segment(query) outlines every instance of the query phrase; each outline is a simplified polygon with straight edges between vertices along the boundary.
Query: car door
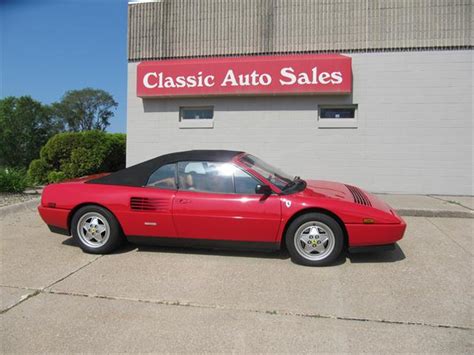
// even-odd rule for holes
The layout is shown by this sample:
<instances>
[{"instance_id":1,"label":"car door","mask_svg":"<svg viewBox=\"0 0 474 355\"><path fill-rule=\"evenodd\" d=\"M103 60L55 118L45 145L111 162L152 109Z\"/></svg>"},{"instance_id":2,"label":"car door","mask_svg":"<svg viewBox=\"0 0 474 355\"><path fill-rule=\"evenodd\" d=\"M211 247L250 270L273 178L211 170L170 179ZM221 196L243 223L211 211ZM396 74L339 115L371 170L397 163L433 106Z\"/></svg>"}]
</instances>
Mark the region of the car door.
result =
<instances>
[{"instance_id":1,"label":"car door","mask_svg":"<svg viewBox=\"0 0 474 355\"><path fill-rule=\"evenodd\" d=\"M123 211L117 212L119 219L122 223L122 227L126 235L134 237L176 237L177 235L172 215L172 205L177 191L176 180L176 164L167 164L159 168L151 174L146 185L142 187L127 188L127 205Z\"/></svg>"},{"instance_id":2,"label":"car door","mask_svg":"<svg viewBox=\"0 0 474 355\"><path fill-rule=\"evenodd\" d=\"M199 239L256 242L275 242L279 228L281 209L279 196L275 195L265 196L255 193L255 186L260 183L257 179L230 163L202 162L179 162L178 167L178 179L179 185L173 204L173 216L179 238L195 238Z\"/></svg>"}]
</instances>

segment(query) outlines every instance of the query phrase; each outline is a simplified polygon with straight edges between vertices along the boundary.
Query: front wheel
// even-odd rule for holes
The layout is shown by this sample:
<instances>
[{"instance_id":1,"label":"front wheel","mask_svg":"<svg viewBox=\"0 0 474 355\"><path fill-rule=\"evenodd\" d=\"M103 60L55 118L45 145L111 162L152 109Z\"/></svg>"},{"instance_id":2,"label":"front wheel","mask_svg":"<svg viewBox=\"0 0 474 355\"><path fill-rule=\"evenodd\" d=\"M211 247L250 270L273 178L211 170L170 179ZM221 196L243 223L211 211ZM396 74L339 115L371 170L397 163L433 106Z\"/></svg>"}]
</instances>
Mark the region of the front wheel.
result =
<instances>
[{"instance_id":1,"label":"front wheel","mask_svg":"<svg viewBox=\"0 0 474 355\"><path fill-rule=\"evenodd\" d=\"M99 206L94 205L81 207L73 216L71 224L71 231L74 238L84 252L96 254L104 254L109 253L118 248L124 240L122 236L121 229L117 221L110 211Z\"/></svg>"},{"instance_id":2,"label":"front wheel","mask_svg":"<svg viewBox=\"0 0 474 355\"><path fill-rule=\"evenodd\" d=\"M344 237L342 228L336 220L326 214L318 213L308 213L298 217L292 222L287 230L285 238L287 248L293 261L298 264L310 266L323 266L331 263L341 254L344 244Z\"/></svg>"}]
</instances>

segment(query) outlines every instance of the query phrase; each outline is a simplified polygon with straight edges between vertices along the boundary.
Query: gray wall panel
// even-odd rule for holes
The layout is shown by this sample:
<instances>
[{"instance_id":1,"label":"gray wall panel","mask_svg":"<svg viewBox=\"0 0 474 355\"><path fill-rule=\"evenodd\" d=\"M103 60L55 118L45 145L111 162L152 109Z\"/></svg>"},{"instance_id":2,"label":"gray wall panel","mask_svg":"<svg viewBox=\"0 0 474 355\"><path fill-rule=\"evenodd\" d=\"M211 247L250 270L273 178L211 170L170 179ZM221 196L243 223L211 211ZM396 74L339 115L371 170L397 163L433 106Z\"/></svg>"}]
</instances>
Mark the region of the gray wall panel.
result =
<instances>
[{"instance_id":1,"label":"gray wall panel","mask_svg":"<svg viewBox=\"0 0 474 355\"><path fill-rule=\"evenodd\" d=\"M155 2L129 4L128 59L132 61L151 59L201 56L302 52L394 50L425 48L472 48L472 0L266 0L163 0Z\"/></svg>"},{"instance_id":2,"label":"gray wall panel","mask_svg":"<svg viewBox=\"0 0 474 355\"><path fill-rule=\"evenodd\" d=\"M457 194L472 194L473 153L472 84L473 50L458 51L442 51L374 53L352 53L354 83L352 95L338 96L238 97L179 99L141 99L136 96L136 63L129 63L127 151L127 164L131 165L155 156L174 151L203 148L244 150L252 152L294 174L323 179L331 179L359 185L369 190L381 192ZM317 105L325 103L358 103L358 129L317 129ZM212 105L216 108L214 129L178 129L179 107L186 105Z\"/></svg>"}]
</instances>

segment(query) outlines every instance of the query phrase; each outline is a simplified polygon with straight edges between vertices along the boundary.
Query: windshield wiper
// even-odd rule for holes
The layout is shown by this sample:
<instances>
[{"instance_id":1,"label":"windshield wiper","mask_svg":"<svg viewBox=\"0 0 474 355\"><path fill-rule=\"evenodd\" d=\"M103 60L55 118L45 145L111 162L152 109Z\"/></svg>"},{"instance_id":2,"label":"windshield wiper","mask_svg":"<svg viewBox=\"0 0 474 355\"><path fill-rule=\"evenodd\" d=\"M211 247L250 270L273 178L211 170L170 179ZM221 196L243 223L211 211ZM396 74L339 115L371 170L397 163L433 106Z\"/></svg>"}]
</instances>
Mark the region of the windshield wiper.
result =
<instances>
[{"instance_id":1,"label":"windshield wiper","mask_svg":"<svg viewBox=\"0 0 474 355\"><path fill-rule=\"evenodd\" d=\"M291 181L287 183L282 189L282 191L286 190L291 187L295 185L296 183L296 181Z\"/></svg>"},{"instance_id":2,"label":"windshield wiper","mask_svg":"<svg viewBox=\"0 0 474 355\"><path fill-rule=\"evenodd\" d=\"M293 180L289 182L283 187L282 191L285 190L286 190L291 187L295 185L301 181L302 181L300 177L299 176L295 176Z\"/></svg>"}]
</instances>

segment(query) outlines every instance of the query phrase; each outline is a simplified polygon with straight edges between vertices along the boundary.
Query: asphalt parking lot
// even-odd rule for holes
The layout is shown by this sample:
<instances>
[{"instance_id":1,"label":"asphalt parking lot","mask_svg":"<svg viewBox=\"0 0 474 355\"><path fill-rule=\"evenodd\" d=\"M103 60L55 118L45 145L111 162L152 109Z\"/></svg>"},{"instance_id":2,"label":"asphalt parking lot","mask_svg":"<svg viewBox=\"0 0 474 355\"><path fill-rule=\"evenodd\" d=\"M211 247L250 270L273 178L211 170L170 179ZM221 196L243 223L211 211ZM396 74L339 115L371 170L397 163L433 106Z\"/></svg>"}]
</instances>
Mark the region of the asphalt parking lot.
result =
<instances>
[{"instance_id":1,"label":"asphalt parking lot","mask_svg":"<svg viewBox=\"0 0 474 355\"><path fill-rule=\"evenodd\" d=\"M321 268L302 267L292 263L285 252L267 254L259 253L127 246L114 255L98 256L85 254L67 237L51 234L34 209L26 208L0 218L1 246L1 334L2 352L247 352L286 352L299 353L330 352L434 352L452 353L472 352L473 327L472 244L474 219L406 217L408 225L407 234L395 251L381 254L356 254L340 260L335 266Z\"/></svg>"}]
</instances>

